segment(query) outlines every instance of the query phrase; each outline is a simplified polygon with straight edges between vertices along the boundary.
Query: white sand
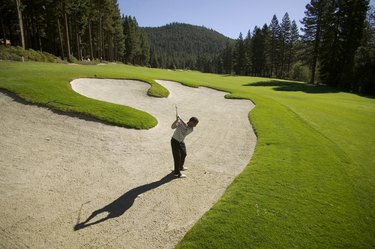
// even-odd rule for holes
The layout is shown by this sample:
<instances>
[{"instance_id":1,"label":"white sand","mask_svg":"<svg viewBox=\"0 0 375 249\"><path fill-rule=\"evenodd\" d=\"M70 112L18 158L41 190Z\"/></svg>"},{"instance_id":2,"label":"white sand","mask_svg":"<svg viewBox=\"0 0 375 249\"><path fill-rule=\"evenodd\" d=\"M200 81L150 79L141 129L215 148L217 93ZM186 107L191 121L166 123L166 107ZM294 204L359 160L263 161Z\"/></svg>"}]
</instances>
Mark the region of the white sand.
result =
<instances>
[{"instance_id":1,"label":"white sand","mask_svg":"<svg viewBox=\"0 0 375 249\"><path fill-rule=\"evenodd\" d=\"M131 106L145 111L158 118L159 126L146 131L121 128L57 114L45 108L18 103L0 92L0 248L173 248L198 219L219 199L227 187L249 162L256 143L256 138L248 120L248 113L254 105L249 101L224 99L225 93L205 88L189 88L173 82L158 81L170 91L170 97L165 99L153 98L146 95L149 85L141 82L124 80L79 79L72 82L73 89L85 96ZM169 174L174 165L170 147L170 138L173 132L170 128L175 116L175 103L179 108L180 116L186 120L191 116L197 116L201 121L192 134L186 138L187 152L186 165L188 179L175 179ZM88 223L83 223L93 212L102 209Z\"/></svg>"}]
</instances>

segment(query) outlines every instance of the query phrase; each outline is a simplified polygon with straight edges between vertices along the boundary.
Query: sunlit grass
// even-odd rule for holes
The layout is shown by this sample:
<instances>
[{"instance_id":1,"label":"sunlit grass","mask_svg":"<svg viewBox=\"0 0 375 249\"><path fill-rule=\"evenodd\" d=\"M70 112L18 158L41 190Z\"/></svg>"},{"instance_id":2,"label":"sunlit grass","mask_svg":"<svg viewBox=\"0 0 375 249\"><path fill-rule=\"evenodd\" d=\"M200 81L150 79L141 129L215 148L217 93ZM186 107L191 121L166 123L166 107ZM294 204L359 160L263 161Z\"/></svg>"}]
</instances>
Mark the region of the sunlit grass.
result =
<instances>
[{"instance_id":1,"label":"sunlit grass","mask_svg":"<svg viewBox=\"0 0 375 249\"><path fill-rule=\"evenodd\" d=\"M158 85L153 83L155 79L173 80L192 86L201 85L229 92L228 97L251 99L257 106L248 117L259 137L254 155L246 169L234 180L218 203L211 208L187 234L177 247L184 248L375 248L375 157L373 151L375 144L375 99L342 92L330 88L310 86L302 83L279 81L261 78L224 76L194 72L151 69L121 65L81 66L38 63L28 63L0 62L0 88L8 89L28 101L38 103L62 110L83 113L119 125L136 128L151 128L157 123L150 115L130 108L89 99L74 93L69 86L69 81L76 78L85 77L138 79L151 83L161 97L169 94Z\"/></svg>"}]
</instances>

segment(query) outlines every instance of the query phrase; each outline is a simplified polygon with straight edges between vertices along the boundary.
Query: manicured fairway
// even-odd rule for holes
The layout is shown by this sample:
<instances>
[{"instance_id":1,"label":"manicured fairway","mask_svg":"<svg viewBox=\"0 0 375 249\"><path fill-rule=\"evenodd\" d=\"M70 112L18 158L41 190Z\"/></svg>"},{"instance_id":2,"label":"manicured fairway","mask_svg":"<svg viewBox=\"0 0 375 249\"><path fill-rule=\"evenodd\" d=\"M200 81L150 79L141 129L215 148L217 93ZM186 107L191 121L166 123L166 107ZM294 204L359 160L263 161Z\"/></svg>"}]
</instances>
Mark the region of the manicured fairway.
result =
<instances>
[{"instance_id":1,"label":"manicured fairway","mask_svg":"<svg viewBox=\"0 0 375 249\"><path fill-rule=\"evenodd\" d=\"M117 65L86 66L39 63L19 63L1 61L0 66L0 87L15 93L28 101L45 105L64 111L83 113L114 124L140 129L156 126L156 120L148 114L129 108L85 98L73 92L69 87L69 80L80 77L117 78L139 79L154 84L154 95L163 96L168 94L152 80L159 79L172 80L195 86L200 85L231 92L227 97L251 99L257 106L248 116L258 136L258 143L253 157L246 169L228 188L221 200L212 207L192 229L179 244L177 248L375 248L375 157L373 151L375 147L375 99L336 91L332 89L260 78L223 76L193 72L172 71Z\"/></svg>"}]
</instances>

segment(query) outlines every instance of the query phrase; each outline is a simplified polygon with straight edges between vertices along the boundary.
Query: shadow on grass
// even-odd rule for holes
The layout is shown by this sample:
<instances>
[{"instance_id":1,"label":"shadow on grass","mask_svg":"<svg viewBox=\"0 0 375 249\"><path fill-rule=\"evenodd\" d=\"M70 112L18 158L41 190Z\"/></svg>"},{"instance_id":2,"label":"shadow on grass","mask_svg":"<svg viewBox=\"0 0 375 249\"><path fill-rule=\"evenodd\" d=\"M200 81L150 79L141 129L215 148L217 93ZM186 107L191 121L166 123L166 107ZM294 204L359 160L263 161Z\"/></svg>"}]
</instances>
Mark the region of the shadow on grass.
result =
<instances>
[{"instance_id":1,"label":"shadow on grass","mask_svg":"<svg viewBox=\"0 0 375 249\"><path fill-rule=\"evenodd\" d=\"M75 231L97 224L105 221L109 219L118 217L124 214L127 210L131 208L134 203L135 199L140 195L148 191L156 188L171 181L175 178L172 172L159 180L148 184L142 185L130 190L112 202L103 207L99 209L94 211L85 221L79 223L80 217L80 211L79 214L77 223L74 227ZM106 217L93 221L94 218L103 213L107 213Z\"/></svg>"},{"instance_id":2,"label":"shadow on grass","mask_svg":"<svg viewBox=\"0 0 375 249\"><path fill-rule=\"evenodd\" d=\"M276 91L298 91L308 93L337 93L342 91L339 89L334 88L322 85L315 85L304 83L293 82L285 81L273 80L269 80L271 81L264 81L252 83L245 84L244 86L251 86L270 87L274 87L273 89Z\"/></svg>"}]
</instances>

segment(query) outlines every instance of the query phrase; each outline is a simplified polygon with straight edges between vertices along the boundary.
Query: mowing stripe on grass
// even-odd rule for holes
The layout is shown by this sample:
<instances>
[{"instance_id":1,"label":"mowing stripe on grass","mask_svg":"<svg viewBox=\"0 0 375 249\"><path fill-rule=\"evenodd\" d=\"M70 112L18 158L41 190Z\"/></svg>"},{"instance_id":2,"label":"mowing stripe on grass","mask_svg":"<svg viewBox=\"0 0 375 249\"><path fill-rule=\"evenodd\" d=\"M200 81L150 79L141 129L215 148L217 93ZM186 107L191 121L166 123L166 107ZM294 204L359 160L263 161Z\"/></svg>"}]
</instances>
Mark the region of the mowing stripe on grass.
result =
<instances>
[{"instance_id":1,"label":"mowing stripe on grass","mask_svg":"<svg viewBox=\"0 0 375 249\"><path fill-rule=\"evenodd\" d=\"M151 116L133 109L85 98L73 92L68 85L71 80L79 77L118 78L136 79L151 82L155 79L178 81L191 86L204 86L232 93L228 97L249 99L257 104L249 117L258 137L258 143L252 160L242 174L236 178L222 198L189 232L177 247L182 248L375 248L375 157L373 151L375 144L375 100L347 93L343 93L331 88L309 86L300 83L272 80L263 78L226 76L193 72L182 72L135 67L124 65L86 66L77 66L41 63L30 63L0 62L0 87L16 93L23 98L31 102L44 104L65 111L73 111L83 113L129 127L140 128L151 128L155 123ZM168 94L161 89L161 95Z\"/></svg>"},{"instance_id":2,"label":"mowing stripe on grass","mask_svg":"<svg viewBox=\"0 0 375 249\"><path fill-rule=\"evenodd\" d=\"M259 138L256 150L250 164L238 178L234 181L220 201L202 218L176 248L329 248L364 248L370 245L371 238L362 223L357 200L350 180L346 170L351 162L336 145L310 127L286 107L269 100L256 98L257 105L252 114L252 121L257 129Z\"/></svg>"}]
</instances>

